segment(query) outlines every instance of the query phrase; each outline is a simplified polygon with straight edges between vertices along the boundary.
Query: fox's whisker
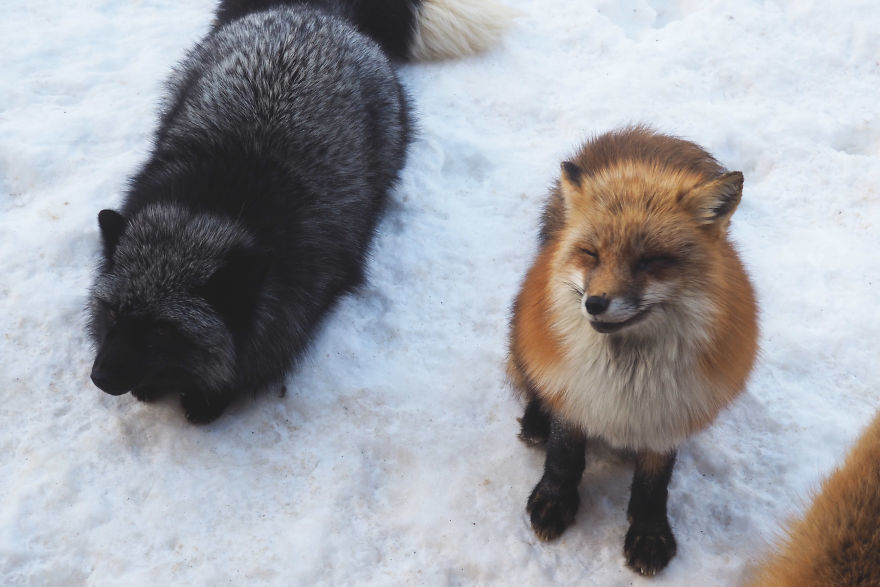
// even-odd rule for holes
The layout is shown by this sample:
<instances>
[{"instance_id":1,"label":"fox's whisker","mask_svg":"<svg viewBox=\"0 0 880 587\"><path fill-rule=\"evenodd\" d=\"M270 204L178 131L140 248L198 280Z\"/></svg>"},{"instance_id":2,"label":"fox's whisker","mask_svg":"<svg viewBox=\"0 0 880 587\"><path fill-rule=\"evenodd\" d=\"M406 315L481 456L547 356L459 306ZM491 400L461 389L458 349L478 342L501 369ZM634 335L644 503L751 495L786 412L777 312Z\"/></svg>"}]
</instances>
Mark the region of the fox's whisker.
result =
<instances>
[{"instance_id":1,"label":"fox's whisker","mask_svg":"<svg viewBox=\"0 0 880 587\"><path fill-rule=\"evenodd\" d=\"M581 298L584 294L584 290L575 283L567 280L567 281L563 282L571 289Z\"/></svg>"}]
</instances>

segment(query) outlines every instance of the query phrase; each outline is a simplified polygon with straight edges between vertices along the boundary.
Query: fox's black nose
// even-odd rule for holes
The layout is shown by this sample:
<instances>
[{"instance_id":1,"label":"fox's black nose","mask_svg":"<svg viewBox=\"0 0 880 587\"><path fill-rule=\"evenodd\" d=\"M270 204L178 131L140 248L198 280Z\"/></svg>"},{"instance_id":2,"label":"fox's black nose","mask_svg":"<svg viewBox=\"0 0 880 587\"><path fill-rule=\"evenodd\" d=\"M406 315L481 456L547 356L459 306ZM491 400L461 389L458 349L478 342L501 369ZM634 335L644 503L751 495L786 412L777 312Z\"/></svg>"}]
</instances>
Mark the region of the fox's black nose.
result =
<instances>
[{"instance_id":1,"label":"fox's black nose","mask_svg":"<svg viewBox=\"0 0 880 587\"><path fill-rule=\"evenodd\" d=\"M589 296L585 302L585 306L588 313L592 315L596 315L601 314L606 311L611 301L606 296Z\"/></svg>"},{"instance_id":2,"label":"fox's black nose","mask_svg":"<svg viewBox=\"0 0 880 587\"><path fill-rule=\"evenodd\" d=\"M91 373L90 377L93 383L98 387L102 389L107 386L108 380L104 375L93 370Z\"/></svg>"},{"instance_id":3,"label":"fox's black nose","mask_svg":"<svg viewBox=\"0 0 880 587\"><path fill-rule=\"evenodd\" d=\"M112 379L100 371L93 369L90 376L93 383L101 390L111 395L120 395L125 393L128 391L127 387L123 387L116 384L112 381Z\"/></svg>"}]
</instances>

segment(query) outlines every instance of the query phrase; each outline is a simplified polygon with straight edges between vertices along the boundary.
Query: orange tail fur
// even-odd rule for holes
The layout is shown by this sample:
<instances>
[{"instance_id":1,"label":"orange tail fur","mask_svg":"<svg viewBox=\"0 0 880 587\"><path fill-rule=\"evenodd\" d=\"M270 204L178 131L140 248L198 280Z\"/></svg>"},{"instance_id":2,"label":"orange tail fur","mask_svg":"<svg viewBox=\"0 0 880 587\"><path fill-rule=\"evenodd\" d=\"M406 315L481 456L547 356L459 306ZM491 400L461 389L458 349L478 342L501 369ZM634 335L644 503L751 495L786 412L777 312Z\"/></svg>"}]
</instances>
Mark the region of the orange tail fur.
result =
<instances>
[{"instance_id":1,"label":"orange tail fur","mask_svg":"<svg viewBox=\"0 0 880 587\"><path fill-rule=\"evenodd\" d=\"M880 411L872 423L863 434L844 462L823 484L822 489L804 518L792 525L788 532L788 537L773 556L761 568L754 586L819 586L880 585Z\"/></svg>"}]
</instances>

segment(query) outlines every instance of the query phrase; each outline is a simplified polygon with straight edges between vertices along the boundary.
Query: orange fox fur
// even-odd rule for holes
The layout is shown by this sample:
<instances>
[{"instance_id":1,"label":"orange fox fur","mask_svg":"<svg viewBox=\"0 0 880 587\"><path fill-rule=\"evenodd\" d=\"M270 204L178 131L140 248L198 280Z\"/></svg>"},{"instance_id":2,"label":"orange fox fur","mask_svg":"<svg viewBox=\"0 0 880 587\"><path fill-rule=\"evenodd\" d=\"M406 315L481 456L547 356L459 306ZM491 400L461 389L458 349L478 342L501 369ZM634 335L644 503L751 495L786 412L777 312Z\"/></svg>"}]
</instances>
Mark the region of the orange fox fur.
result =
<instances>
[{"instance_id":1,"label":"orange fox fur","mask_svg":"<svg viewBox=\"0 0 880 587\"><path fill-rule=\"evenodd\" d=\"M515 301L508 372L515 387L528 398L537 396L552 413L617 447L666 453L714 420L719 411L742 391L757 353L757 309L752 286L727 235L728 222L741 197L742 174L726 172L708 153L693 143L659 134L643 127L630 127L592 139L564 168L544 213L541 248ZM608 323L584 310L584 302L592 295L610 300ZM604 334L598 328L619 330Z\"/></svg>"},{"instance_id":2,"label":"orange fox fur","mask_svg":"<svg viewBox=\"0 0 880 587\"><path fill-rule=\"evenodd\" d=\"M791 587L823 586L880 585L880 412L849 453L843 465L824 482L822 489L804 518L794 523L788 531L788 537L775 554L762 568L754 585L758 587L772 586Z\"/></svg>"},{"instance_id":3,"label":"orange fox fur","mask_svg":"<svg viewBox=\"0 0 880 587\"><path fill-rule=\"evenodd\" d=\"M757 353L757 309L752 286L728 237L728 223L742 196L743 175L725 171L714 158L696 144L659 134L642 126L607 133L587 143L573 159L562 164L562 175L544 211L540 249L515 302L511 331L509 372L514 386L529 400L521 422L520 439L530 444L546 443L544 474L528 498L526 507L536 536L551 541L573 523L580 502L578 488L584 468L587 437L601 437L613 446L637 453L627 513L630 523L622 549L628 568L649 577L663 570L678 550L667 515L668 488L679 443L713 421L721 409L743 390Z\"/></svg>"}]
</instances>

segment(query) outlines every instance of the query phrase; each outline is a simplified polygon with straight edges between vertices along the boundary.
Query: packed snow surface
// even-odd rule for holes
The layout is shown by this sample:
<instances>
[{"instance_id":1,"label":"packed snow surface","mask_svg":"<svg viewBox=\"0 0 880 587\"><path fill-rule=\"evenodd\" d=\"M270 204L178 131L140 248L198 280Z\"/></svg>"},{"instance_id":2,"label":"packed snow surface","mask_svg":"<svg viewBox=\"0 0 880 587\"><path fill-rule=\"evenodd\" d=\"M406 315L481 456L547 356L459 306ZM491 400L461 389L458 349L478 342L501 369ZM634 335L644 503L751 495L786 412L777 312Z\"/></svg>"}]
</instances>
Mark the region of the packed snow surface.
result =
<instances>
[{"instance_id":1,"label":"packed snow surface","mask_svg":"<svg viewBox=\"0 0 880 587\"><path fill-rule=\"evenodd\" d=\"M734 585L742 582L788 518L802 512L812 491L843 455L880 403L880 35L880 5L873 0L812 1L704 0L504 0L521 12L499 46L479 57L400 68L418 116L418 134L374 245L367 286L342 302L325 323L303 364L287 378L287 396L271 391L241 400L211 426L190 426L173 397L154 406L102 393L88 381L93 355L84 327L84 305L99 251L98 210L119 205L127 180L147 156L163 84L171 68L209 28L213 1L7 0L0 26L0 394L0 584L239 584ZM557 542L541 543L530 528L524 502L542 472L543 454L515 439L521 408L505 381L506 334L511 302L535 251L539 211L561 163L588 137L634 121L696 141L746 178L743 202L733 218L732 234L757 287L761 308L761 357L746 392L709 428L682 445L670 492L670 519L678 540L678 555L664 572L648 581L625 569L622 551L632 462L600 446L589 449L577 521Z\"/></svg>"}]
</instances>

